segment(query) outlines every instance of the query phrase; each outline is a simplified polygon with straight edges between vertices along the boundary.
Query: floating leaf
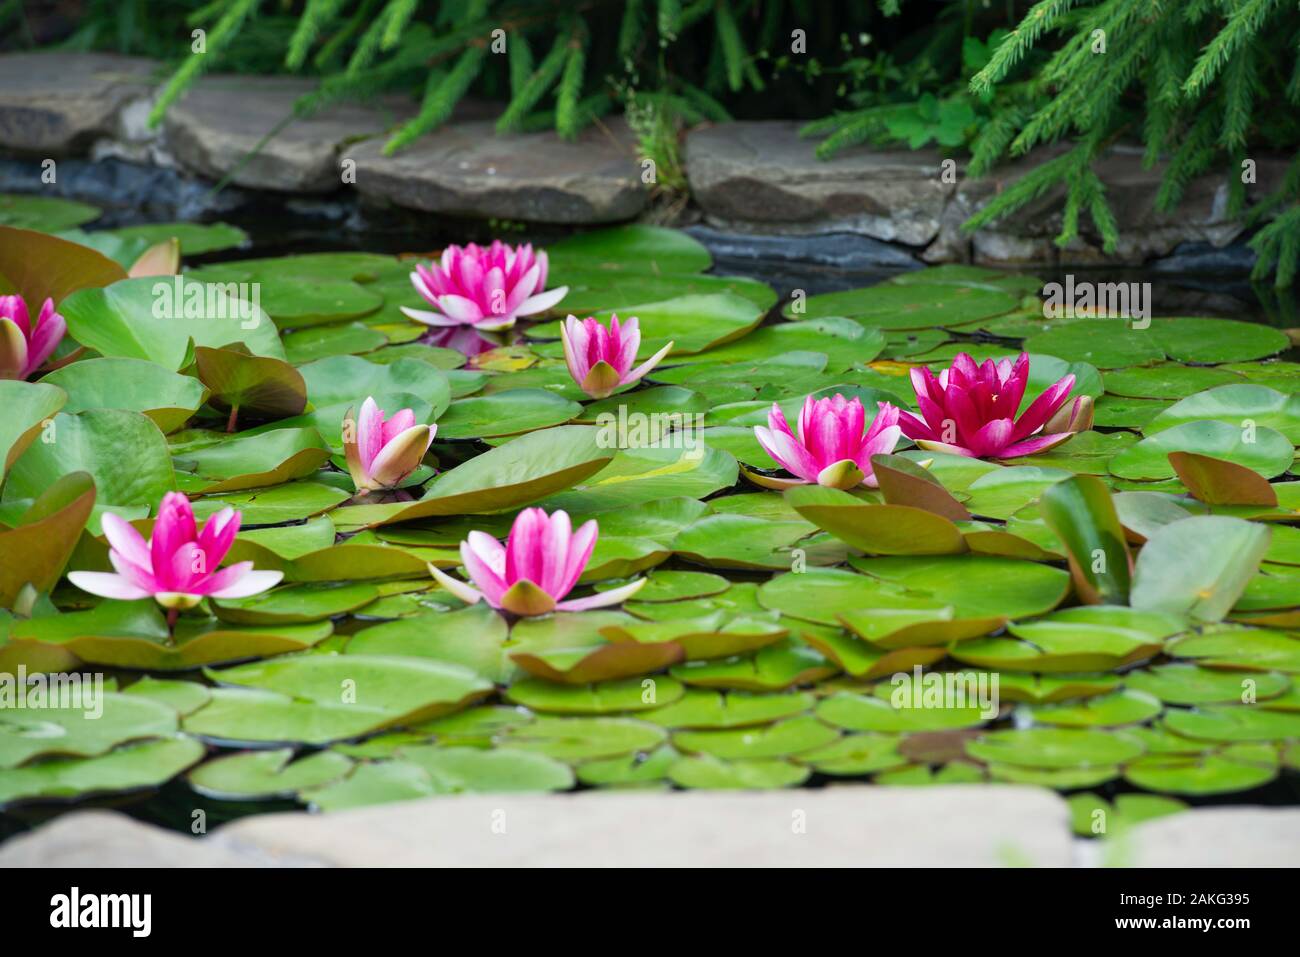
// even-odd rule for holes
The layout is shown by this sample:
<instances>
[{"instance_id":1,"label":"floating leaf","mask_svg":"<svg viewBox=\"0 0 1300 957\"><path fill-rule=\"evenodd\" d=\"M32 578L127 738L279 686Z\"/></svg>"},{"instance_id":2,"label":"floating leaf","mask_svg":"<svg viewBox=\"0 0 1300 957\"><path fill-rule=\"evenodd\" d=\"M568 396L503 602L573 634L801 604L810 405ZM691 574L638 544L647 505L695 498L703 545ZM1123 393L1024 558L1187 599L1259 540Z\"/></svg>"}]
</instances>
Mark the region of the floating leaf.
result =
<instances>
[{"instance_id":1,"label":"floating leaf","mask_svg":"<svg viewBox=\"0 0 1300 957\"><path fill-rule=\"evenodd\" d=\"M1153 534L1141 551L1134 572L1131 601L1135 609L1184 614L1200 622L1219 622L1232 608L1257 570L1269 545L1269 530L1259 524L1222 516L1194 516L1166 526Z\"/></svg>"}]
</instances>

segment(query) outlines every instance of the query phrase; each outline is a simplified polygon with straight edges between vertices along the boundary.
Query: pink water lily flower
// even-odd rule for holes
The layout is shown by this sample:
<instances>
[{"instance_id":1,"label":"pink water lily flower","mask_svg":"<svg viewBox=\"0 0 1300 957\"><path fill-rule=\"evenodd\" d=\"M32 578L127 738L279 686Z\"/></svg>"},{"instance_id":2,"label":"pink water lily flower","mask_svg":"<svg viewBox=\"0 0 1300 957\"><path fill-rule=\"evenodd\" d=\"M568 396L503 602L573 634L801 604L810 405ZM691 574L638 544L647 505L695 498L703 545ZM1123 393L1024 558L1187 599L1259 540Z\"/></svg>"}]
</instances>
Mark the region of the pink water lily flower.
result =
<instances>
[{"instance_id":1,"label":"pink water lily flower","mask_svg":"<svg viewBox=\"0 0 1300 957\"><path fill-rule=\"evenodd\" d=\"M373 397L368 397L362 405L359 419L354 417L352 408L345 413L342 431L346 463L351 477L359 492L394 488L419 466L436 433L437 425L416 424L414 411L405 407L386 419L384 411L378 407Z\"/></svg>"},{"instance_id":2,"label":"pink water lily flower","mask_svg":"<svg viewBox=\"0 0 1300 957\"><path fill-rule=\"evenodd\" d=\"M408 317L431 326L471 325L484 332L512 327L518 318L541 313L557 304L567 294L568 286L545 290L548 266L547 254L543 251L535 253L530 243L514 247L496 240L487 248L471 243L463 247L451 245L444 250L440 263L434 263L428 268L418 264L411 276L414 287L437 311L425 311L401 307Z\"/></svg>"},{"instance_id":3,"label":"pink water lily flower","mask_svg":"<svg viewBox=\"0 0 1300 957\"><path fill-rule=\"evenodd\" d=\"M1029 455L1052 447L1068 439L1075 431L1043 431L1049 420L1067 425L1081 425L1089 418L1084 409L1091 403L1079 396L1070 416L1056 417L1075 383L1075 376L1069 373L1038 396L1019 417L1015 417L1027 388L1030 358L1023 352L1014 363L1010 359L988 360L978 366L969 354L962 353L937 377L925 366L912 367L911 378L924 421L905 411L899 415L902 431L924 449L981 458L1009 458Z\"/></svg>"},{"instance_id":4,"label":"pink water lily flower","mask_svg":"<svg viewBox=\"0 0 1300 957\"><path fill-rule=\"evenodd\" d=\"M20 295L2 295L0 299L0 379L26 379L34 372L53 354L66 332L65 319L55 311L53 299L46 299L35 322L31 323L26 301Z\"/></svg>"},{"instance_id":5,"label":"pink water lily flower","mask_svg":"<svg viewBox=\"0 0 1300 957\"><path fill-rule=\"evenodd\" d=\"M218 571L240 528L240 513L228 507L209 517L201 530L197 530L192 508L185 494L170 492L164 496L148 543L126 520L106 511L101 521L110 547L109 558L117 573L75 571L68 574L69 581L86 592L108 598L134 600L152 597L161 605L171 610L192 608L205 597L228 599L249 597L269 589L283 579L282 571L254 571L252 561L240 562Z\"/></svg>"},{"instance_id":6,"label":"pink water lily flower","mask_svg":"<svg viewBox=\"0 0 1300 957\"><path fill-rule=\"evenodd\" d=\"M778 489L804 484L815 484L838 489L847 489L859 485L878 487L870 459L873 454L892 454L901 434L898 424L899 410L890 403L880 403L876 417L864 433L865 411L859 398L848 399L838 394L817 400L810 396L806 397L798 423L798 435L791 429L779 405L775 402L768 416L769 427L755 426L756 439L773 459L797 478L783 479L746 473L757 484Z\"/></svg>"},{"instance_id":7,"label":"pink water lily flower","mask_svg":"<svg viewBox=\"0 0 1300 957\"><path fill-rule=\"evenodd\" d=\"M598 399L607 397L620 387L640 380L668 354L675 344L671 341L638 367L632 368L642 340L637 317L629 317L621 325L617 315L611 315L608 327L591 318L580 320L570 314L560 329L567 366L574 380L589 397Z\"/></svg>"},{"instance_id":8,"label":"pink water lily flower","mask_svg":"<svg viewBox=\"0 0 1300 957\"><path fill-rule=\"evenodd\" d=\"M430 574L449 592L471 605L484 598L491 607L522 616L542 615L556 610L579 611L617 604L635 594L645 583L645 578L586 598L563 601L584 571L598 537L598 523L591 519L573 532L568 514L560 509L549 516L540 508L527 508L516 517L505 545L485 532L472 530L460 546L461 561L476 589L429 565Z\"/></svg>"}]
</instances>

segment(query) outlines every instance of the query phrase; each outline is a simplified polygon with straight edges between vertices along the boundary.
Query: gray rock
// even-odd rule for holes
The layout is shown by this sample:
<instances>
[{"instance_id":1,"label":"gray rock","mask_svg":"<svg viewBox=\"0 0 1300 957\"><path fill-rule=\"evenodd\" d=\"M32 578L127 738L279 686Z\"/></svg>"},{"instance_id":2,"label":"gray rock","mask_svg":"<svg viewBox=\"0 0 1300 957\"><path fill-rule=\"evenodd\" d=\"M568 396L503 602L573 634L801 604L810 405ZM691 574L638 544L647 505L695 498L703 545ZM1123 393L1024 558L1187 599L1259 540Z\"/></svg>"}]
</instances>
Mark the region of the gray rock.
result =
<instances>
[{"instance_id":1,"label":"gray rock","mask_svg":"<svg viewBox=\"0 0 1300 957\"><path fill-rule=\"evenodd\" d=\"M712 223L733 227L739 224L759 225L783 232L855 232L886 241L917 245L929 244L938 234L941 216L955 185L942 182L942 156L933 150L885 151L862 147L851 148L824 162L815 156L815 141L798 137L799 124L792 121L754 121L704 127L691 132L686 139L685 160L692 194Z\"/></svg>"},{"instance_id":2,"label":"gray rock","mask_svg":"<svg viewBox=\"0 0 1300 957\"><path fill-rule=\"evenodd\" d=\"M642 212L648 195L641 181L634 137L621 119L586 129L574 143L562 140L553 132L497 136L489 121L459 122L432 132L392 156L382 155L382 141L372 140L359 145L348 154L357 161L357 188L364 197L418 210L459 216L563 224L607 223L630 219Z\"/></svg>"},{"instance_id":3,"label":"gray rock","mask_svg":"<svg viewBox=\"0 0 1300 957\"><path fill-rule=\"evenodd\" d=\"M1239 806L1197 809L1145 822L1120 837L1111 862L1134 867L1187 867L1208 868L1231 867L1296 867L1300 862L1300 809Z\"/></svg>"},{"instance_id":4,"label":"gray rock","mask_svg":"<svg viewBox=\"0 0 1300 957\"><path fill-rule=\"evenodd\" d=\"M294 814L245 818L227 825L215 837L232 846L255 847L276 858L316 859L336 865L543 866L993 866L1015 864L1068 867L1071 851L1067 809L1059 796L1041 789L1010 787L888 788L847 786L824 789L776 792L582 793L554 795L479 795L406 802L325 815Z\"/></svg>"},{"instance_id":5,"label":"gray rock","mask_svg":"<svg viewBox=\"0 0 1300 957\"><path fill-rule=\"evenodd\" d=\"M64 815L36 830L18 835L0 846L0 868L61 867L92 868L153 867L244 867L264 862L255 857L245 857L211 841L192 838L137 821L115 811L89 810Z\"/></svg>"},{"instance_id":6,"label":"gray rock","mask_svg":"<svg viewBox=\"0 0 1300 957\"><path fill-rule=\"evenodd\" d=\"M154 61L111 54L91 53L50 52L0 54L0 149L47 158L84 152L96 138L115 133L119 111L135 100L148 98L153 88Z\"/></svg>"},{"instance_id":7,"label":"gray rock","mask_svg":"<svg viewBox=\"0 0 1300 957\"><path fill-rule=\"evenodd\" d=\"M941 231L922 257L931 262L967 259L992 265L1055 262L1063 265L1140 264L1153 257L1165 256L1184 243L1202 243L1217 248L1228 245L1244 231L1242 220L1227 215L1227 186L1221 172L1204 175L1188 184L1182 204L1167 214L1156 209L1155 200L1165 168L1162 164L1144 169L1141 150L1117 145L1095 165L1121 234L1115 253L1106 253L1090 216L1082 216L1080 237L1062 250L1052 242L1061 229L1065 189L1057 187L1012 214L971 236L960 229L960 224L1034 168L1059 154L1063 147L1043 148L982 178L960 180L943 219ZM1248 198L1256 199L1278 187L1288 162L1280 157L1262 157L1257 160L1257 183L1248 187Z\"/></svg>"},{"instance_id":8,"label":"gray rock","mask_svg":"<svg viewBox=\"0 0 1300 957\"><path fill-rule=\"evenodd\" d=\"M346 141L384 132L409 113L411 106L404 100L388 100L374 106L340 102L310 117L295 119L275 132L292 114L295 102L317 86L313 81L292 77L211 76L202 77L181 100L170 107L164 122L167 147L182 167L218 181L230 173L232 183L251 188L312 193L330 192L343 186L339 152Z\"/></svg>"}]
</instances>

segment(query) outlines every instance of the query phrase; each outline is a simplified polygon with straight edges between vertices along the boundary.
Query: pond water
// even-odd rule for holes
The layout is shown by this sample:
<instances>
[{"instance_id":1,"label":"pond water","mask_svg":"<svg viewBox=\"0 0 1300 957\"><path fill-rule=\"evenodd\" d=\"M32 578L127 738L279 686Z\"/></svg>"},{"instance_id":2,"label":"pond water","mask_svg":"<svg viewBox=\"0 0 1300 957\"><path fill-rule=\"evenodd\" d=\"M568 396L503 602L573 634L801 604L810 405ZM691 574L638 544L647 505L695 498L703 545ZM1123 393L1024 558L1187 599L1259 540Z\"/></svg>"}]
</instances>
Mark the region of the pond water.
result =
<instances>
[{"instance_id":1,"label":"pond water","mask_svg":"<svg viewBox=\"0 0 1300 957\"><path fill-rule=\"evenodd\" d=\"M708 592L682 592L677 600L688 614L742 616L778 610L823 639L815 642L816 652L805 647L780 652L788 657L777 662L777 654L771 655L771 669L807 675L805 680L787 680L757 670L741 677L719 671L702 680L707 663L693 670L674 664L671 677L659 676L672 701L661 704L662 710L692 698L702 713L675 720L666 714L659 726L664 729L649 745L611 743L620 732L632 735L628 728L604 723L603 726L572 726L572 738L552 727L531 737L500 707L460 726L456 723L438 725L438 737L433 739L432 725L424 730L424 737L404 741L394 736L380 736L383 745L328 748L344 755L358 767L388 766L408 748L409 760L429 774L433 783L416 785L386 777L367 782L373 792L340 796L335 807L458 789L458 783L494 780L492 768L449 766L427 750L429 739L474 748L501 737L516 748L516 763L499 772L537 781L536 789L556 789L554 774L567 774L566 765L578 767L577 787L667 787L669 775L648 770L639 777L637 769L665 755L674 745L683 753L706 755L689 759L698 764L671 778L679 787L737 787L746 783L763 787L782 784L825 787L845 780L879 780L881 784L926 783L929 780L984 780L990 767L995 779L1047 784L1074 798L1076 814L1084 814L1090 806L1110 806L1122 794L1166 794L1171 804L1147 813L1169 813L1183 805L1215 804L1297 805L1300 802L1300 697L1291 681L1300 684L1300 651L1286 647L1287 634L1300 647L1294 633L1283 633L1296 622L1278 611L1300 607L1300 577L1293 575L1299 561L1288 539L1278 551L1270 551L1266 586L1292 586L1291 598L1253 604L1244 619L1262 609L1284 618L1244 631L1270 632L1283 637L1269 645L1270 658L1252 659L1253 650L1229 646L1194 655L1160 654L1161 643L1180 631L1143 632L1151 623L1126 621L1079 624L1079 635L1097 635L1088 629L1112 629L1107 635L1124 637L1149 650L1128 659L1122 653L1105 657L1095 637L1078 638L1091 656L1077 668L1044 667L1044 671L1019 670L1007 646L989 644L984 654L962 659L961 666L995 670L1002 658L1013 673L1008 680L1012 692L1000 716L992 720L967 719L969 716L920 723L916 727L881 719L878 711L889 708L872 696L868 680L882 678L885 672L857 671L861 663L854 655L870 644L858 636L827 637L823 632L842 631L834 618L824 621L815 600L794 592L777 594L779 589L767 589L763 601L754 601L760 587L786 573L787 559L755 558L740 546L749 547L749 540L730 546L727 542L699 541L689 547L676 543L659 562L620 564L611 559L610 567L661 576L666 590L686 588L685 576L674 579L663 572L700 573L723 576L726 599L711 599ZM364 215L353 206L290 202L278 207L266 204L229 209L222 218L250 233L250 246L187 259L187 267L237 264L241 260L298 255L306 252L380 252L381 255L430 252L449 242L484 241L492 236L486 225L365 212ZM659 498L683 497L704 502L717 513L739 519L732 527L720 523L712 536L727 536L727 528L735 528L738 537L763 524L763 546L784 541L785 555L796 541L808 547L811 581L825 588L828 601L851 613L858 594L840 590L843 582L813 566L840 566L853 552L828 533L836 530L835 518L821 526L828 531L809 537L817 525L794 529L814 512L798 513L781 504L775 493L762 493L747 480L719 480L713 475L694 475L683 485L651 485L654 469L648 465L623 477L660 490L658 495L598 498L603 493L552 493L545 501L577 511L599 515L606 528L624 530L615 534L643 540L669 519L645 514L645 507ZM789 237L788 242L746 238L699 228L691 233L714 252L711 271L715 276L745 277L772 286L779 304L801 291L810 298L887 283L892 285L912 270L880 264L897 259L897 253L856 237L835 237L822 242ZM1183 260L1188 272L1173 272L1178 262L1151 269L1005 269L1006 287L1023 296L1035 283L1015 283L1014 277L1036 276L1040 281L1065 283L1069 275L1076 281L1150 283L1155 316L1217 316L1283 330L1297 327L1297 301L1294 295L1278 295L1244 280L1243 274L1210 272L1197 266L1213 259L1209 255L1198 261L1193 250ZM975 573L973 584L960 583L970 565L947 558L931 566L916 558L868 559L856 569L870 578L879 592L866 597L879 599L884 610L915 609L909 597L918 594L945 596L940 603L975 608L984 597L977 593L986 588L1001 601L1013 602L1024 610L1007 614L1013 619L1046 617L1065 597L1065 572L1059 571L1060 583L1024 580L1023 586L1004 579L1010 558L976 559L966 554L970 562L987 562L987 569ZM74 806L112 806L141 819L180 831L193 831L196 811L203 811L206 828L233 817L302 806L290 797L223 800L213 796L221 787L198 793L180 777L142 791L105 797L87 796L69 806L46 800L10 806L0 814L0 840ZM860 368L849 380L865 400L892 394L911 399L900 369L890 365L926 356L925 362L952 359L941 351L940 343L966 343L962 348L998 355L998 346L1014 349L1020 338L1049 328L1047 321L1037 329L1026 319L1026 325L1002 325L992 334L973 324L955 334L941 333L928 342L932 326L890 326L889 346L874 351L881 356L880 368ZM610 682L610 701L584 700L565 685L552 685L540 677L546 668L571 666L557 658L546 659L540 671L530 667L533 677L514 676L524 680L528 693L513 697L515 704L530 703L543 720L624 720L601 715L629 715L633 722L650 711L637 701L637 679L643 674L658 674L659 667L614 671L600 676ZM961 472L961 463L949 463L935 470L949 491L972 503L972 512L993 520L997 529L1015 527L1022 536L1017 546L1037 550L1037 560L1052 560L1053 551L1041 549L1051 534L1044 534L1040 516L1033 510L1046 483L1041 475L1026 475L1026 482L1044 482L1031 488L988 491L988 481L980 487L980 476ZM446 557L456 538L474 525L448 513L439 520L421 521L414 528L383 525L388 530L367 542L404 547L421 558ZM1133 390L1111 395L1105 414L1113 424L1095 428L1100 437L1146 429L1152 417L1173 404L1175 396L1159 389L1148 395ZM1259 697L1283 703L1237 727L1238 714L1227 715L1222 689L1214 685L1223 675L1236 675L1230 668L1245 668L1244 675L1263 675L1268 691ZM482 427L454 436L460 440L437 446L443 471L500 447L509 430ZM1195 329L1162 339L1170 363L1202 368L1201 350L1218 342L1216 337L1231 339L1232 328ZM353 605L356 614L334 615L334 635L306 642L308 648L342 650L349 639L390 616L366 614L364 601ZM1116 493L1140 489L1139 481L1156 494L1179 494L1176 481L1140 462L1135 473L1118 474L1112 480ZM702 699L711 688L736 692L726 706L773 707L769 716L735 722L712 712ZM450 606L397 593L382 594L398 623L407 615L460 614L446 611ZM1285 344L1262 347L1256 353L1248 345L1241 359L1236 353L1234 369L1266 361L1273 369L1297 360L1296 349ZM198 678L198 672L106 667L108 676L117 676L124 688L144 672L164 682L179 677ZM226 781L260 781L265 793L286 793L300 789L267 785L280 768L241 768L234 776L224 771ZM530 231L508 230L504 238L559 248L570 233L557 230ZM1056 455L1049 466L1082 475L1106 475L1106 464L1098 468L1095 460ZM755 407L759 398L769 405L773 397L786 402L788 395L780 373L760 379L754 391ZM500 642L497 626L480 619L465 619L464 637ZM1048 686L1034 683L1064 675L1081 681L1074 692L1062 692L1060 698L1040 694ZM207 439L192 438L186 443L173 436L173 457L180 466L188 455L200 455ZM486 674L500 674L501 661L486 664L463 648L447 652L455 662L477 664ZM750 439L742 436L743 428L728 433L727 441L718 447L750 456ZM660 605L642 602L640 609L650 622L671 622L673 615L663 615L663 606L671 605L667 598ZM1279 528L1291 528L1300 514L1300 502L1285 499L1291 515L1268 515ZM1295 395L1294 372L1259 380L1275 389ZM888 659L897 664L896 671L908 672L913 663L952 667L954 663L929 658ZM886 642L869 650L915 651L927 644L888 644L900 631L879 636ZM735 394L719 384L718 391L709 394L711 409L736 403ZM535 381L528 378L519 381L565 395L563 382L538 375ZM1269 420L1280 429L1300 423L1300 413L1291 408ZM485 367L489 374L519 374L525 370L507 361ZM451 403L473 398L477 392L465 376ZM1163 724L1172 712L1191 728L1184 737ZM1270 472L1275 485L1285 484L1294 473L1289 464ZM1010 736L1035 729L1046 734L1032 745ZM991 731L993 743L966 753L966 744ZM774 307L759 329L788 324ZM289 515L289 528L309 528L308 515ZM209 742L243 738L210 731L203 738ZM172 701L172 690L157 688L150 700ZM741 410L736 420L748 429L755 410ZM266 622L254 602L246 609L253 613L244 622ZM250 687L287 689L269 681L247 679ZM296 560L306 547L299 543L280 553ZM393 642L383 642L376 635L370 644L393 655ZM361 525L347 525L338 519L338 531L352 536ZM797 756L826 752L821 760L802 764ZM1065 343L1067 355L1061 361L1063 369L1080 343ZM1256 513L1235 506L1244 526ZM957 768L951 779L925 768ZM111 225L131 225L134 216L118 215ZM220 667L251 655L212 659ZM799 698L802 689L814 689L821 700ZM544 757L549 764L517 758L517 753ZM1132 776L1121 770L1132 763L1146 772ZM975 637L975 642L1010 642L1011 638ZM1149 733L1135 745L1134 728L1148 728ZM1145 677L1128 689L1128 676L1140 671ZM494 536L504 537L505 528L486 523ZM689 527L690 519L675 519L678 533ZM862 681L836 674L843 665ZM1202 657L1228 671L1197 665ZM619 512L628 511L627 529L618 524ZM711 633L724 631L716 620L704 630ZM248 429L260 426L256 414L247 418ZM1017 460L1015 467L1034 468L1032 460ZM1144 645L1133 636L1155 637L1153 644ZM627 262L614 255L614 268L627 268ZM272 521L253 518L248 525L272 525ZM692 389L705 389L699 380L686 380ZM338 784L326 774L316 785ZM646 554L629 545L629 552L642 560ZM978 766L967 763L963 755L981 758ZM1050 383L1031 382L1031 394ZM745 506L715 505L731 498ZM320 622L322 614L307 614L308 622ZM1002 281L984 277L967 285ZM958 618L972 618L974 611L957 612ZM275 552L279 545L266 538L266 547ZM490 702L506 706L507 701L494 695ZM559 639L548 635L538 649ZM911 748L900 749L900 739L909 739ZM1062 555L1056 555L1054 567L1063 568ZM586 615L611 615L618 612L581 612ZM840 533L852 540L857 528ZM905 391L882 391L887 384ZM307 580L339 580L327 575ZM554 361L556 353L537 350ZM440 563L451 572L456 562ZM1193 774L1192 766L1211 769ZM769 469L772 463L748 462ZM807 653L812 656L800 663L798 655ZM798 532L793 538L780 538L781 534ZM789 767L798 772L785 780ZM1035 593L1050 593L1040 602ZM597 259L602 256L601 247L594 247ZM651 755L643 761L628 756ZM728 371L712 366L719 376ZM719 475L728 475L714 462ZM607 621L624 628L625 622ZM847 748L851 736L856 748ZM841 706L823 707L828 701Z\"/></svg>"}]
</instances>

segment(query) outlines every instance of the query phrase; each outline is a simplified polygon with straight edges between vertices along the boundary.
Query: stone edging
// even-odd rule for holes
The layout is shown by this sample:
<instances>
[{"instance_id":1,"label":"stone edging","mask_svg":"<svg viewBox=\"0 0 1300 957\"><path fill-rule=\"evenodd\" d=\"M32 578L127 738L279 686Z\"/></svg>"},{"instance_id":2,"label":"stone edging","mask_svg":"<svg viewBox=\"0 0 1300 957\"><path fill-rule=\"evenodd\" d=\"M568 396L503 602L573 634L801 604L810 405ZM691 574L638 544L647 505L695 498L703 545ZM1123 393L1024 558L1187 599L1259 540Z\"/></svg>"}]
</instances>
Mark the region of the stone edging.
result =
<instances>
[{"instance_id":1,"label":"stone edging","mask_svg":"<svg viewBox=\"0 0 1300 957\"><path fill-rule=\"evenodd\" d=\"M649 200L634 136L620 118L586 130L575 144L560 140L553 132L495 136L489 104L462 105L454 121L393 156L383 156L384 133L415 113L413 101L394 96L369 105L338 104L283 126L251 159L246 155L289 118L296 98L314 88L312 81L291 77L204 76L170 111L161 131L149 131L144 122L159 79L159 67L150 61L109 54L59 53L0 54L0 151L33 157L114 156L157 165L175 165L185 172L250 188L308 194L354 189L368 201L438 214L537 223L582 225L629 221L645 214ZM1051 193L990 230L969 237L959 226L997 192L1055 151L1046 148L981 180L966 180L963 169L935 152L854 148L826 162L815 159L813 142L799 138L795 121L759 121L701 126L686 135L684 153L692 199L706 224L734 232L796 234L854 233L897 245L900 251L928 262L967 261L1001 264L1141 263L1191 241L1222 247L1242 234L1241 221L1226 216L1227 187L1221 175L1201 176L1189 185L1184 204L1171 216L1154 211L1154 197L1161 169L1143 170L1139 151L1117 148L1098 165L1123 236L1116 256L1105 256L1096 237L1085 236L1062 251L1051 242L1060 226L1062 196ZM1255 198L1274 188L1288 164L1284 157L1261 157L1250 195Z\"/></svg>"}]
</instances>

